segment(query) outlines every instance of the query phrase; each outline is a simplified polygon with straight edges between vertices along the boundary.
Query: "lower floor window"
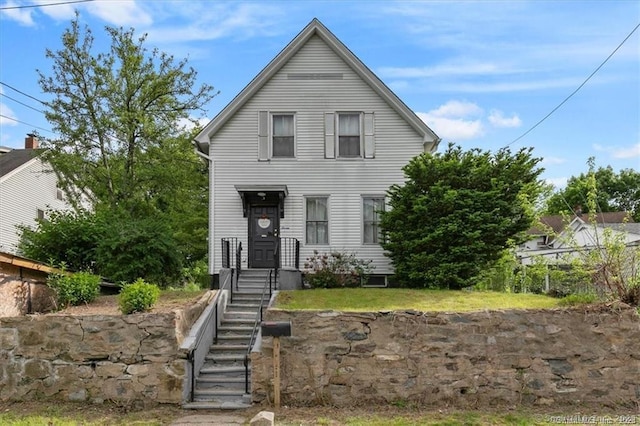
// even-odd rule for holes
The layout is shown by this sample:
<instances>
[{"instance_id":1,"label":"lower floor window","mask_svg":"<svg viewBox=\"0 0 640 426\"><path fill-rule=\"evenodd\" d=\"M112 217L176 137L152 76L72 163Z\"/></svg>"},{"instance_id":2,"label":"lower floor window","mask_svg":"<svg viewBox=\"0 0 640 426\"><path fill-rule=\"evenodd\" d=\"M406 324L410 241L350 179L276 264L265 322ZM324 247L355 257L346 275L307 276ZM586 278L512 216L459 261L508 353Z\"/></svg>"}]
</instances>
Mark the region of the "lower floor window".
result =
<instances>
[{"instance_id":1,"label":"lower floor window","mask_svg":"<svg viewBox=\"0 0 640 426\"><path fill-rule=\"evenodd\" d=\"M384 197L363 197L363 243L368 244L373 244L380 243L382 240L380 226L380 212L384 211Z\"/></svg>"},{"instance_id":2,"label":"lower floor window","mask_svg":"<svg viewBox=\"0 0 640 426\"><path fill-rule=\"evenodd\" d=\"M328 197L308 197L306 200L306 240L307 244L328 244Z\"/></svg>"}]
</instances>

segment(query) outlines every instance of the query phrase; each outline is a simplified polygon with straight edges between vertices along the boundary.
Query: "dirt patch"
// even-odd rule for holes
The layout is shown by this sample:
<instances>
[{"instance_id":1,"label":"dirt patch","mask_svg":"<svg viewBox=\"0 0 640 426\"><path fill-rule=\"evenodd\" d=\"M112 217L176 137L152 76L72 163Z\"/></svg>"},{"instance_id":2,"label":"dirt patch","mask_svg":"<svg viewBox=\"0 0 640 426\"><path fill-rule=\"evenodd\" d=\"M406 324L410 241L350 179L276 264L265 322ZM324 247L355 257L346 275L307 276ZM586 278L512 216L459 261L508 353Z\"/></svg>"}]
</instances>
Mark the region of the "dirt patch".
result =
<instances>
[{"instance_id":1,"label":"dirt patch","mask_svg":"<svg viewBox=\"0 0 640 426\"><path fill-rule=\"evenodd\" d=\"M118 304L118 295L103 295L98 297L90 303L77 306L71 306L59 311L54 312L51 314L78 315L121 315ZM161 293L158 301L149 312L154 313L163 313L170 312L177 309L182 309L192 305L200 299L207 292L204 290L199 292L171 291Z\"/></svg>"}]
</instances>

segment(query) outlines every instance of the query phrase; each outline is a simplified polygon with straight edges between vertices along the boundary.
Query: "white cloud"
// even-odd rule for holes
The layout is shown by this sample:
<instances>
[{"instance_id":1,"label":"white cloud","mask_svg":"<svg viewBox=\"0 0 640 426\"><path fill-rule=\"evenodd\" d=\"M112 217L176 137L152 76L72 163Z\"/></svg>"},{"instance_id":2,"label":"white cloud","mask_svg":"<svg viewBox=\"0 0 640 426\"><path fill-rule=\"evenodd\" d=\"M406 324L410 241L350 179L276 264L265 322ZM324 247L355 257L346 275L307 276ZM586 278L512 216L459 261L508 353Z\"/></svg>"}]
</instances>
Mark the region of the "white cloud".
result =
<instances>
[{"instance_id":1,"label":"white cloud","mask_svg":"<svg viewBox=\"0 0 640 426\"><path fill-rule=\"evenodd\" d=\"M20 24L26 26L34 26L35 24L32 18L31 9L4 9L0 14L8 18L18 22ZM8 0L1 6L5 8L19 6L21 6L12 0Z\"/></svg>"},{"instance_id":2,"label":"white cloud","mask_svg":"<svg viewBox=\"0 0 640 426\"><path fill-rule=\"evenodd\" d=\"M621 159L640 158L640 143L639 143L626 148L616 148L612 150L612 157L617 159Z\"/></svg>"},{"instance_id":3,"label":"white cloud","mask_svg":"<svg viewBox=\"0 0 640 426\"><path fill-rule=\"evenodd\" d=\"M567 177L559 177L557 178L549 178L545 179L546 182L553 185L555 189L559 189L563 188L567 185L568 179Z\"/></svg>"},{"instance_id":4,"label":"white cloud","mask_svg":"<svg viewBox=\"0 0 640 426\"><path fill-rule=\"evenodd\" d=\"M457 142L457 141L473 139L484 134L483 126L480 120L468 120L461 118L449 118L434 116L427 113L418 113L417 115L433 130L444 140Z\"/></svg>"},{"instance_id":5,"label":"white cloud","mask_svg":"<svg viewBox=\"0 0 640 426\"><path fill-rule=\"evenodd\" d=\"M471 115L472 116L479 116L484 112L479 106L472 102L451 100L434 110L428 112L429 114L440 117L462 117Z\"/></svg>"},{"instance_id":6,"label":"white cloud","mask_svg":"<svg viewBox=\"0 0 640 426\"><path fill-rule=\"evenodd\" d=\"M2 115L0 118L0 124L3 125L9 125L14 126L19 124L15 121L11 119L16 119L16 117L13 111L5 104L0 102L0 114ZM5 118L5 117L9 117L10 118Z\"/></svg>"},{"instance_id":7,"label":"white cloud","mask_svg":"<svg viewBox=\"0 0 640 426\"><path fill-rule=\"evenodd\" d=\"M516 70L506 66L493 63L480 63L455 63L424 67L409 67L405 68L399 67L383 67L378 70L378 76L390 78L428 78L442 76L465 75L485 75L508 74L519 72L523 70Z\"/></svg>"},{"instance_id":8,"label":"white cloud","mask_svg":"<svg viewBox=\"0 0 640 426\"><path fill-rule=\"evenodd\" d=\"M105 1L91 2L86 6L88 11L92 14L111 24L118 26L128 26L141 27L151 25L153 21L152 17L133 0L122 0L118 1Z\"/></svg>"},{"instance_id":9,"label":"white cloud","mask_svg":"<svg viewBox=\"0 0 640 426\"><path fill-rule=\"evenodd\" d=\"M456 141L472 139L484 135L484 129L481 119L475 118L482 114L483 110L476 104L470 102L453 100L444 104L437 108L426 113L416 113L420 118L442 138L446 140Z\"/></svg>"},{"instance_id":10,"label":"white cloud","mask_svg":"<svg viewBox=\"0 0 640 426\"><path fill-rule=\"evenodd\" d=\"M566 159L558 157L548 156L546 156L542 158L541 164L546 165L555 165L562 164L566 162Z\"/></svg>"},{"instance_id":11,"label":"white cloud","mask_svg":"<svg viewBox=\"0 0 640 426\"><path fill-rule=\"evenodd\" d=\"M498 110L492 110L488 116L488 120L494 127L505 128L519 127L522 123L520 118L515 114L511 117L505 117L502 111Z\"/></svg>"},{"instance_id":12,"label":"white cloud","mask_svg":"<svg viewBox=\"0 0 640 426\"><path fill-rule=\"evenodd\" d=\"M479 82L454 82L437 85L439 86L435 87L441 91L471 93L487 93L510 92L532 91L549 90L561 88L569 88L578 86L581 82L580 78L573 78L550 78L548 79L540 78L536 80L520 81ZM597 80L602 83L605 80Z\"/></svg>"},{"instance_id":13,"label":"white cloud","mask_svg":"<svg viewBox=\"0 0 640 426\"><path fill-rule=\"evenodd\" d=\"M283 15L282 9L270 5L246 3L242 2L229 4L223 3L210 2L205 3L191 3L188 8L183 7L183 3L177 3L178 7L172 13L187 21L188 25L172 26L156 26L149 30L149 38L155 42L167 42L174 43L209 40L232 36L241 38L259 35L270 35L281 30L276 21ZM158 3L164 7L166 3ZM163 12L169 12L169 8Z\"/></svg>"},{"instance_id":14,"label":"white cloud","mask_svg":"<svg viewBox=\"0 0 640 426\"><path fill-rule=\"evenodd\" d=\"M177 127L183 130L187 131L191 131L198 125L201 129L209 123L210 119L206 117L189 117L189 119L184 118L179 120L177 124Z\"/></svg>"},{"instance_id":15,"label":"white cloud","mask_svg":"<svg viewBox=\"0 0 640 426\"><path fill-rule=\"evenodd\" d=\"M610 147L606 147L599 144L592 144L592 148L596 151L605 152L609 154L612 158L617 159L623 159L640 158L640 143L639 143L626 147L618 147L614 146Z\"/></svg>"}]
</instances>

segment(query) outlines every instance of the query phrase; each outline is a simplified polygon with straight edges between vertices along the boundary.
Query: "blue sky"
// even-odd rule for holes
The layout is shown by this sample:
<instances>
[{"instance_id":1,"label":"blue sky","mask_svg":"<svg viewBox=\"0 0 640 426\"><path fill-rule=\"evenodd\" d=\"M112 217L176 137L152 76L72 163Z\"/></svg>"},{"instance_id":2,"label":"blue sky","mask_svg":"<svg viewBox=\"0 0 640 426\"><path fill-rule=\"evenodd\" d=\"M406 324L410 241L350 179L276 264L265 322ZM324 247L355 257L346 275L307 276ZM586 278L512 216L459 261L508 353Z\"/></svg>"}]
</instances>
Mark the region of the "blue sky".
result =
<instances>
[{"instance_id":1,"label":"blue sky","mask_svg":"<svg viewBox=\"0 0 640 426\"><path fill-rule=\"evenodd\" d=\"M588 77L640 23L640 2L636 0L544 1L262 1L206 1L96 0L91 2L15 9L10 7L57 3L63 0L0 0L0 82L0 137L0 145L21 148L26 134L35 129L45 137L55 137L43 114L17 102L42 110L42 104L9 88L7 84L35 98L46 100L37 83L37 69L49 74L52 63L45 58L45 49L59 49L61 35L78 9L82 22L93 28L97 49L109 48L104 25L130 27L148 35L148 45L188 60L197 71L199 80L213 85L220 93L206 106L208 119L212 118L307 24L316 16L411 108L446 142L452 141L466 148L496 150L510 143L511 149L534 146L534 155L543 158L544 178L561 187L569 177L587 171L587 159L594 155L597 166L640 169L640 29L636 30L605 65L564 105L523 138L513 142L548 114L585 81Z\"/></svg>"}]
</instances>

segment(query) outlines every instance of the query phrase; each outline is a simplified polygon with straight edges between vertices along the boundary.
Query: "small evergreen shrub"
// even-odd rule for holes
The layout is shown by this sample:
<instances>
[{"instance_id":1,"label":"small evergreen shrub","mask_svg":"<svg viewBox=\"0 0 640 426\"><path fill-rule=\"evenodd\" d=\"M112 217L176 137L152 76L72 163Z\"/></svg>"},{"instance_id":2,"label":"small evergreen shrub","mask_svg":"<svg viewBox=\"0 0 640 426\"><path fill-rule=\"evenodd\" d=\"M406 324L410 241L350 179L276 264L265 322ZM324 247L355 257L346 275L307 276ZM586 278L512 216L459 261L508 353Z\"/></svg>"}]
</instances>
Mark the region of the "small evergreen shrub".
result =
<instances>
[{"instance_id":1,"label":"small evergreen shrub","mask_svg":"<svg viewBox=\"0 0 640 426\"><path fill-rule=\"evenodd\" d=\"M47 285L56 292L58 308L62 309L68 306L76 306L85 303L90 303L99 295L101 278L88 272L81 272L72 274L68 274L63 271L62 273L54 273L50 274L47 280Z\"/></svg>"},{"instance_id":2,"label":"small evergreen shrub","mask_svg":"<svg viewBox=\"0 0 640 426\"><path fill-rule=\"evenodd\" d=\"M160 294L160 290L157 285L148 283L142 279L138 279L134 283L125 285L119 294L118 301L120 309L123 314L129 314L139 312L144 312L150 310L156 303Z\"/></svg>"},{"instance_id":3,"label":"small evergreen shrub","mask_svg":"<svg viewBox=\"0 0 640 426\"><path fill-rule=\"evenodd\" d=\"M358 259L354 253L348 253L336 251L329 253L320 253L314 250L314 254L310 257L306 259L304 266L310 273L306 275L306 280L312 288L327 288L358 287L367 276L374 268L371 264L373 260L368 260Z\"/></svg>"}]
</instances>

